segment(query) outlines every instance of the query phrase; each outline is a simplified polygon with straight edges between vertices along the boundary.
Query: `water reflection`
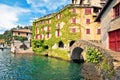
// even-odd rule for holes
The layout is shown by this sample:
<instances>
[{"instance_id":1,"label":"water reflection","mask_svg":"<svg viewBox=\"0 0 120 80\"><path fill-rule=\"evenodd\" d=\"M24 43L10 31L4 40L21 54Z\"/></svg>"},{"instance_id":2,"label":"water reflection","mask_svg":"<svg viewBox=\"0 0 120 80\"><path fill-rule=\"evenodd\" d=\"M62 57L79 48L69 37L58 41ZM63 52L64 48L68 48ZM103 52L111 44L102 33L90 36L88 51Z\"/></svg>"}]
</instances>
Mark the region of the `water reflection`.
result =
<instances>
[{"instance_id":1,"label":"water reflection","mask_svg":"<svg viewBox=\"0 0 120 80\"><path fill-rule=\"evenodd\" d=\"M81 66L78 64L74 63L70 63L63 61L62 61L55 59L45 57L35 56L22 56L24 55L18 56L11 56L9 48L8 50L0 51L0 80L81 80L81 75L80 70L81 72Z\"/></svg>"}]
</instances>

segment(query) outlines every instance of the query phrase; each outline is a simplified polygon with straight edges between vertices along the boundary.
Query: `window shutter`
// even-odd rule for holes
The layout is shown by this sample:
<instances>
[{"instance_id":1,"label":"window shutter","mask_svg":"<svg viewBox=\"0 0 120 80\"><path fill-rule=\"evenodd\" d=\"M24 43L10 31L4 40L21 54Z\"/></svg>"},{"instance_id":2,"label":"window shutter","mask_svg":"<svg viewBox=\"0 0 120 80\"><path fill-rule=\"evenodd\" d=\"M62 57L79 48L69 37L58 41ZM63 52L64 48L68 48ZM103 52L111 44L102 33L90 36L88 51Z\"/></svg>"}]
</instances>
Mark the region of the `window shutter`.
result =
<instances>
[{"instance_id":1,"label":"window shutter","mask_svg":"<svg viewBox=\"0 0 120 80\"><path fill-rule=\"evenodd\" d=\"M85 8L85 14L91 14L91 8Z\"/></svg>"},{"instance_id":2,"label":"window shutter","mask_svg":"<svg viewBox=\"0 0 120 80\"><path fill-rule=\"evenodd\" d=\"M60 31L58 29L57 34L58 38L60 35Z\"/></svg>"},{"instance_id":3,"label":"window shutter","mask_svg":"<svg viewBox=\"0 0 120 80\"><path fill-rule=\"evenodd\" d=\"M42 24L45 24L44 20L43 22L42 20Z\"/></svg>"},{"instance_id":4,"label":"window shutter","mask_svg":"<svg viewBox=\"0 0 120 80\"><path fill-rule=\"evenodd\" d=\"M38 29L36 27L36 34L38 34Z\"/></svg>"},{"instance_id":5,"label":"window shutter","mask_svg":"<svg viewBox=\"0 0 120 80\"><path fill-rule=\"evenodd\" d=\"M73 18L72 21L73 24L77 23L76 22L76 18Z\"/></svg>"},{"instance_id":6,"label":"window shutter","mask_svg":"<svg viewBox=\"0 0 120 80\"><path fill-rule=\"evenodd\" d=\"M40 34L40 39L42 39L42 34Z\"/></svg>"},{"instance_id":7,"label":"window shutter","mask_svg":"<svg viewBox=\"0 0 120 80\"><path fill-rule=\"evenodd\" d=\"M90 34L90 29L86 29L86 34Z\"/></svg>"},{"instance_id":8,"label":"window shutter","mask_svg":"<svg viewBox=\"0 0 120 80\"><path fill-rule=\"evenodd\" d=\"M50 22L50 20L48 20L48 25Z\"/></svg>"},{"instance_id":9,"label":"window shutter","mask_svg":"<svg viewBox=\"0 0 120 80\"><path fill-rule=\"evenodd\" d=\"M86 24L90 24L90 19L86 19Z\"/></svg>"},{"instance_id":10,"label":"window shutter","mask_svg":"<svg viewBox=\"0 0 120 80\"><path fill-rule=\"evenodd\" d=\"M75 33L76 32L76 28L72 28L72 32Z\"/></svg>"},{"instance_id":11,"label":"window shutter","mask_svg":"<svg viewBox=\"0 0 120 80\"><path fill-rule=\"evenodd\" d=\"M97 29L97 34L101 34L101 29Z\"/></svg>"},{"instance_id":12,"label":"window shutter","mask_svg":"<svg viewBox=\"0 0 120 80\"><path fill-rule=\"evenodd\" d=\"M38 39L38 35L36 35L36 39Z\"/></svg>"},{"instance_id":13,"label":"window shutter","mask_svg":"<svg viewBox=\"0 0 120 80\"><path fill-rule=\"evenodd\" d=\"M47 38L49 38L49 32L47 35Z\"/></svg>"},{"instance_id":14,"label":"window shutter","mask_svg":"<svg viewBox=\"0 0 120 80\"><path fill-rule=\"evenodd\" d=\"M47 32L49 32L49 25L47 28Z\"/></svg>"},{"instance_id":15,"label":"window shutter","mask_svg":"<svg viewBox=\"0 0 120 80\"><path fill-rule=\"evenodd\" d=\"M44 27L43 26L42 31L44 31Z\"/></svg>"},{"instance_id":16,"label":"window shutter","mask_svg":"<svg viewBox=\"0 0 120 80\"><path fill-rule=\"evenodd\" d=\"M76 14L76 10L77 9L73 8L73 13Z\"/></svg>"},{"instance_id":17,"label":"window shutter","mask_svg":"<svg viewBox=\"0 0 120 80\"><path fill-rule=\"evenodd\" d=\"M58 29L60 29L60 23L58 23Z\"/></svg>"}]
</instances>

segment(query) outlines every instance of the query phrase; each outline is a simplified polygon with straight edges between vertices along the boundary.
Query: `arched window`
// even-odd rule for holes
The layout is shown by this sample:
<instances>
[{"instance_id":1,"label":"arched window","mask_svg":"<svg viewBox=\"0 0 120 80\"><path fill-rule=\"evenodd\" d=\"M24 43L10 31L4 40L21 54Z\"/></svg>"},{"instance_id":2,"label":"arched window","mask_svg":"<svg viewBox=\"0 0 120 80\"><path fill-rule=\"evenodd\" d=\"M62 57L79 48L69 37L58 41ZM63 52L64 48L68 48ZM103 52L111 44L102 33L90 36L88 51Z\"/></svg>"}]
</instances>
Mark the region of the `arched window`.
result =
<instances>
[{"instance_id":1,"label":"arched window","mask_svg":"<svg viewBox=\"0 0 120 80\"><path fill-rule=\"evenodd\" d=\"M70 47L76 42L74 40L69 43L69 47Z\"/></svg>"},{"instance_id":2,"label":"arched window","mask_svg":"<svg viewBox=\"0 0 120 80\"><path fill-rule=\"evenodd\" d=\"M61 41L59 41L58 46L60 48L64 48L64 43Z\"/></svg>"}]
</instances>

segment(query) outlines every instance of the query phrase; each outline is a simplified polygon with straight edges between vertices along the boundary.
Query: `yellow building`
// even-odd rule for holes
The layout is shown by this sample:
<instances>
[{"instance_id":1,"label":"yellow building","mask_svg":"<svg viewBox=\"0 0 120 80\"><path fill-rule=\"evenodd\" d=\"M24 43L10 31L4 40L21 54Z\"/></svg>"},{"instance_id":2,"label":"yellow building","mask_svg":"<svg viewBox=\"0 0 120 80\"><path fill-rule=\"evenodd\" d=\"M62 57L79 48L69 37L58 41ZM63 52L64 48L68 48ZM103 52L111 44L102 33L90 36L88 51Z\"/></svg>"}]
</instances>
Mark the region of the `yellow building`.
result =
<instances>
[{"instance_id":1,"label":"yellow building","mask_svg":"<svg viewBox=\"0 0 120 80\"><path fill-rule=\"evenodd\" d=\"M32 39L33 43L33 49L36 50L40 48L41 46L41 45L36 43L38 40L38 42L43 41L43 43L47 49L50 48L55 49L59 47L60 48L68 49L73 43L79 39L85 40L100 41L100 36L101 30L100 26L98 22L94 22L95 18L96 20L97 15L100 11L101 8L98 6L96 6L89 4L84 3L82 0L72 0L72 4L70 4L66 6L57 12L52 14L47 15L35 20L34 19L33 26L33 35Z\"/></svg>"}]
</instances>

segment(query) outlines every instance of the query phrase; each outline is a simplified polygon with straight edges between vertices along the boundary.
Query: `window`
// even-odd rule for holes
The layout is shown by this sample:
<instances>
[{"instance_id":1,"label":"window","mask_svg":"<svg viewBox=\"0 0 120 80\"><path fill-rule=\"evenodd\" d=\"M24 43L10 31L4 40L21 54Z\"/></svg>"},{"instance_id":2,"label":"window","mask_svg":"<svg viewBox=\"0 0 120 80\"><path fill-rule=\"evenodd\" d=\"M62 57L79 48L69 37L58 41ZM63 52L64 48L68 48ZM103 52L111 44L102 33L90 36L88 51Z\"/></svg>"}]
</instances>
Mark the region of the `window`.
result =
<instances>
[{"instance_id":1,"label":"window","mask_svg":"<svg viewBox=\"0 0 120 80\"><path fill-rule=\"evenodd\" d=\"M57 16L57 20L61 18L61 14L58 14Z\"/></svg>"},{"instance_id":2,"label":"window","mask_svg":"<svg viewBox=\"0 0 120 80\"><path fill-rule=\"evenodd\" d=\"M40 39L42 39L42 34L40 34Z\"/></svg>"},{"instance_id":3,"label":"window","mask_svg":"<svg viewBox=\"0 0 120 80\"><path fill-rule=\"evenodd\" d=\"M75 33L76 32L76 28L72 28L72 32Z\"/></svg>"},{"instance_id":4,"label":"window","mask_svg":"<svg viewBox=\"0 0 120 80\"><path fill-rule=\"evenodd\" d=\"M114 12L114 16L115 18L119 16L120 16L120 3L118 4L114 7L113 8Z\"/></svg>"},{"instance_id":5,"label":"window","mask_svg":"<svg viewBox=\"0 0 120 80\"><path fill-rule=\"evenodd\" d=\"M38 23L35 23L35 26L38 26Z\"/></svg>"},{"instance_id":6,"label":"window","mask_svg":"<svg viewBox=\"0 0 120 80\"><path fill-rule=\"evenodd\" d=\"M86 34L90 34L90 29L86 29Z\"/></svg>"},{"instance_id":7,"label":"window","mask_svg":"<svg viewBox=\"0 0 120 80\"><path fill-rule=\"evenodd\" d=\"M76 14L76 8L73 8L73 13Z\"/></svg>"},{"instance_id":8,"label":"window","mask_svg":"<svg viewBox=\"0 0 120 80\"><path fill-rule=\"evenodd\" d=\"M47 32L49 32L49 27L47 27Z\"/></svg>"},{"instance_id":9,"label":"window","mask_svg":"<svg viewBox=\"0 0 120 80\"><path fill-rule=\"evenodd\" d=\"M44 31L44 27L42 27L42 31Z\"/></svg>"},{"instance_id":10,"label":"window","mask_svg":"<svg viewBox=\"0 0 120 80\"><path fill-rule=\"evenodd\" d=\"M36 39L38 39L38 35L36 35Z\"/></svg>"},{"instance_id":11,"label":"window","mask_svg":"<svg viewBox=\"0 0 120 80\"><path fill-rule=\"evenodd\" d=\"M91 14L91 8L85 8L85 14Z\"/></svg>"},{"instance_id":12,"label":"window","mask_svg":"<svg viewBox=\"0 0 120 80\"><path fill-rule=\"evenodd\" d=\"M43 21L40 23L45 24L45 22Z\"/></svg>"},{"instance_id":13,"label":"window","mask_svg":"<svg viewBox=\"0 0 120 80\"><path fill-rule=\"evenodd\" d=\"M58 29L60 29L60 23L58 23Z\"/></svg>"},{"instance_id":14,"label":"window","mask_svg":"<svg viewBox=\"0 0 120 80\"><path fill-rule=\"evenodd\" d=\"M57 31L57 35L59 38L60 34L60 30Z\"/></svg>"},{"instance_id":15,"label":"window","mask_svg":"<svg viewBox=\"0 0 120 80\"><path fill-rule=\"evenodd\" d=\"M76 18L73 18L72 21L73 24L77 23L76 22Z\"/></svg>"},{"instance_id":16,"label":"window","mask_svg":"<svg viewBox=\"0 0 120 80\"><path fill-rule=\"evenodd\" d=\"M20 35L20 32L18 32L18 35Z\"/></svg>"},{"instance_id":17,"label":"window","mask_svg":"<svg viewBox=\"0 0 120 80\"><path fill-rule=\"evenodd\" d=\"M97 34L101 34L101 29L97 29Z\"/></svg>"},{"instance_id":18,"label":"window","mask_svg":"<svg viewBox=\"0 0 120 80\"><path fill-rule=\"evenodd\" d=\"M90 19L86 19L86 24L90 24Z\"/></svg>"},{"instance_id":19,"label":"window","mask_svg":"<svg viewBox=\"0 0 120 80\"><path fill-rule=\"evenodd\" d=\"M39 34L39 30L40 29L36 28L36 34Z\"/></svg>"},{"instance_id":20,"label":"window","mask_svg":"<svg viewBox=\"0 0 120 80\"><path fill-rule=\"evenodd\" d=\"M48 20L48 25L50 22L50 20Z\"/></svg>"},{"instance_id":21,"label":"window","mask_svg":"<svg viewBox=\"0 0 120 80\"><path fill-rule=\"evenodd\" d=\"M49 33L47 33L47 38L49 38Z\"/></svg>"}]
</instances>

